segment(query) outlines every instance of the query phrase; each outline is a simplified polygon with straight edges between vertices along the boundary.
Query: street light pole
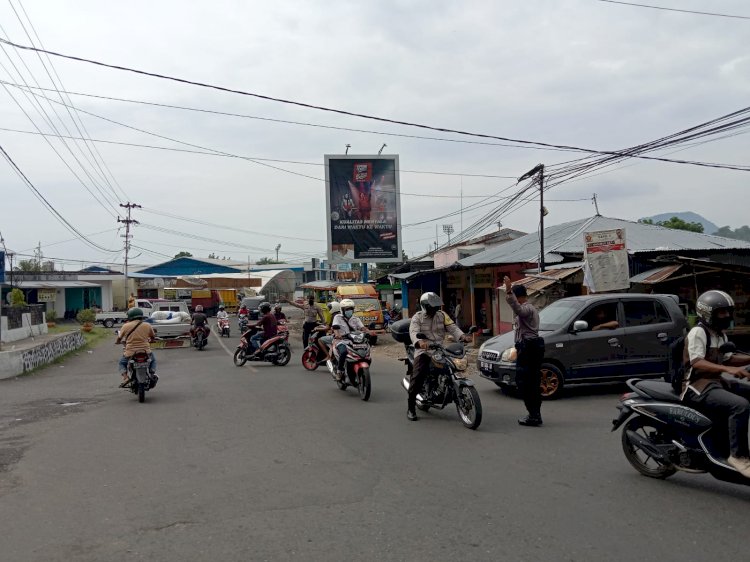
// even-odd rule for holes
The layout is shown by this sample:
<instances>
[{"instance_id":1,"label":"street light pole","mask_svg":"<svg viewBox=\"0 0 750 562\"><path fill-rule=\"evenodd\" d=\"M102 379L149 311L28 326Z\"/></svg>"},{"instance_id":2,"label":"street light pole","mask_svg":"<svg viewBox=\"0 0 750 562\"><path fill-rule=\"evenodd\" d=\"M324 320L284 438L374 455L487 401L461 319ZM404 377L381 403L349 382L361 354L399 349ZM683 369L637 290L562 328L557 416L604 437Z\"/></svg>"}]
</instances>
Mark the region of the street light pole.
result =
<instances>
[{"instance_id":1,"label":"street light pole","mask_svg":"<svg viewBox=\"0 0 750 562\"><path fill-rule=\"evenodd\" d=\"M279 251L281 247L281 244L277 244L276 248L275 246L276 256L276 260L278 263L279 259Z\"/></svg>"}]
</instances>

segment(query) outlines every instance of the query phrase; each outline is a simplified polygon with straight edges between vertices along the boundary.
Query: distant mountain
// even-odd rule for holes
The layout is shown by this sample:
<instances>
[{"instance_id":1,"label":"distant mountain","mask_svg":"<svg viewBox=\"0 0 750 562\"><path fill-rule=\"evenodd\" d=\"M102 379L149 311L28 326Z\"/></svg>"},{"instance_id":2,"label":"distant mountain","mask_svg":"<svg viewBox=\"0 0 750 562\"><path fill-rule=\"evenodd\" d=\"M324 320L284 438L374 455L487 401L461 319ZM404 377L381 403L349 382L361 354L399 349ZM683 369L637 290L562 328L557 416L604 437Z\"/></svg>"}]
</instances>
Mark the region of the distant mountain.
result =
<instances>
[{"instance_id":1,"label":"distant mountain","mask_svg":"<svg viewBox=\"0 0 750 562\"><path fill-rule=\"evenodd\" d=\"M673 217L676 217L687 222L696 222L703 225L705 234L713 234L720 229L716 224L708 220L699 214L692 212L673 212L669 213L663 213L644 218L653 220L655 222L666 221Z\"/></svg>"}]
</instances>

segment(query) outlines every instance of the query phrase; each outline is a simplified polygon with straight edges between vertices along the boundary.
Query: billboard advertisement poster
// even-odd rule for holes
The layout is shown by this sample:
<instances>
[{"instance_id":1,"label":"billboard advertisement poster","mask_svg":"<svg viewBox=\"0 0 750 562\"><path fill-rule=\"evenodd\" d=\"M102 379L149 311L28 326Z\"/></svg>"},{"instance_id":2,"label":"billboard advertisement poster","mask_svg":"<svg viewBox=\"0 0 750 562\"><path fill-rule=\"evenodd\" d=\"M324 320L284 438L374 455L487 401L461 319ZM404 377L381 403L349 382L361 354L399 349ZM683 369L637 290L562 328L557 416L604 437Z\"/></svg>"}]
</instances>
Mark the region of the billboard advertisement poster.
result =
<instances>
[{"instance_id":1,"label":"billboard advertisement poster","mask_svg":"<svg viewBox=\"0 0 750 562\"><path fill-rule=\"evenodd\" d=\"M380 262L402 262L400 222L399 169L398 155L325 155L328 250L329 263Z\"/></svg>"},{"instance_id":2,"label":"billboard advertisement poster","mask_svg":"<svg viewBox=\"0 0 750 562\"><path fill-rule=\"evenodd\" d=\"M590 291L598 293L628 289L630 285L629 267L625 233L625 229L615 229L602 231L588 232L584 234L585 259L584 272L584 284L588 286Z\"/></svg>"}]
</instances>

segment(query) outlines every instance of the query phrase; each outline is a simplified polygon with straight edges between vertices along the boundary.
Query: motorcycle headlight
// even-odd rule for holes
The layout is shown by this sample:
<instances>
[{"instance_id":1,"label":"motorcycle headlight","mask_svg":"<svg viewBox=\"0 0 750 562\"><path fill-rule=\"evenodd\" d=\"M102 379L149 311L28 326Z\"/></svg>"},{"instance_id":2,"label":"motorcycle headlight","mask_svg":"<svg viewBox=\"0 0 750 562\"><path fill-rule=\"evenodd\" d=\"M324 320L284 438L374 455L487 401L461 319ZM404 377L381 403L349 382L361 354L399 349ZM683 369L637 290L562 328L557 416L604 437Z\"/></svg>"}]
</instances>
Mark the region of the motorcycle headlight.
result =
<instances>
[{"instance_id":1,"label":"motorcycle headlight","mask_svg":"<svg viewBox=\"0 0 750 562\"><path fill-rule=\"evenodd\" d=\"M468 361L465 357L463 358L453 359L453 362L455 367L457 371L463 371L467 370L468 366Z\"/></svg>"},{"instance_id":2,"label":"motorcycle headlight","mask_svg":"<svg viewBox=\"0 0 750 562\"><path fill-rule=\"evenodd\" d=\"M515 347L506 349L501 356L501 361L506 362L515 362L517 358L517 351Z\"/></svg>"}]
</instances>

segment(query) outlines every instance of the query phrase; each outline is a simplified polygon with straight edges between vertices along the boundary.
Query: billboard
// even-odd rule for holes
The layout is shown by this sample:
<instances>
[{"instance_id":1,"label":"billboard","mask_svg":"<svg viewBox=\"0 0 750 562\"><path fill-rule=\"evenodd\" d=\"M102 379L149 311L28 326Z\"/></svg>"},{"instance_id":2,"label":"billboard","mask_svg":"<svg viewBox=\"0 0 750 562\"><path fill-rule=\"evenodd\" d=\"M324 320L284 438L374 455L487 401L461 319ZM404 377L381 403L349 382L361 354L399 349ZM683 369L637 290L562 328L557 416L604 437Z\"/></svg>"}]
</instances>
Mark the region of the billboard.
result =
<instances>
[{"instance_id":1,"label":"billboard","mask_svg":"<svg viewBox=\"0 0 750 562\"><path fill-rule=\"evenodd\" d=\"M629 267L625 233L625 229L615 229L584 233L584 283L592 293L598 293L628 289L630 285Z\"/></svg>"},{"instance_id":2,"label":"billboard","mask_svg":"<svg viewBox=\"0 0 750 562\"><path fill-rule=\"evenodd\" d=\"M361 155L325 155L328 259L331 264L361 262L402 262L402 249L400 228L399 165L398 156L392 155L365 156Z\"/></svg>"}]
</instances>

